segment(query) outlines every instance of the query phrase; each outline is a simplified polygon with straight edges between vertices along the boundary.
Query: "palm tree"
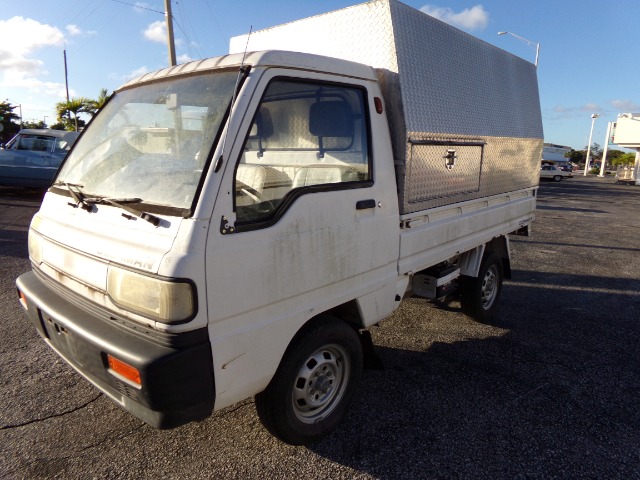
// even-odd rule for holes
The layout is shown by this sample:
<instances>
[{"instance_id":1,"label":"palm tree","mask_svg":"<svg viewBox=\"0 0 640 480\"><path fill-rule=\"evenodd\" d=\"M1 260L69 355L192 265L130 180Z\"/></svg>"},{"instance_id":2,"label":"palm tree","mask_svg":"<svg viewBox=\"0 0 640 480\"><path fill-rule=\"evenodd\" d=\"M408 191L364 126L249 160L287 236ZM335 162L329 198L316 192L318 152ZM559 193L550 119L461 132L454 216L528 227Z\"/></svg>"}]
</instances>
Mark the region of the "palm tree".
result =
<instances>
[{"instance_id":1,"label":"palm tree","mask_svg":"<svg viewBox=\"0 0 640 480\"><path fill-rule=\"evenodd\" d=\"M92 116L105 105L110 96L106 88L102 88L99 93L99 95L97 99L89 101L87 112Z\"/></svg>"},{"instance_id":2,"label":"palm tree","mask_svg":"<svg viewBox=\"0 0 640 480\"><path fill-rule=\"evenodd\" d=\"M59 120L64 122L64 117L73 114L75 123L75 131L78 131L78 115L85 112L89 113L92 100L84 97L77 98L73 98L67 101L57 103L56 106L57 115Z\"/></svg>"}]
</instances>

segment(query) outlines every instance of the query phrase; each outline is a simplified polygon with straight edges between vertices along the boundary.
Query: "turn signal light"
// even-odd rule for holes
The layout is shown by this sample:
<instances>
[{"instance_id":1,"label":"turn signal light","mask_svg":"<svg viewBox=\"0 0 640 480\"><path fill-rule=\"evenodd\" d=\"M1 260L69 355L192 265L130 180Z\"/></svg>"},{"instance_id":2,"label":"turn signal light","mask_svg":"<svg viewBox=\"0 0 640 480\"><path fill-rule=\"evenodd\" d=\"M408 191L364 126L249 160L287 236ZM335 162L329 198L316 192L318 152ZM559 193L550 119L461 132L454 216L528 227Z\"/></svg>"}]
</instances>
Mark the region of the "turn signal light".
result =
<instances>
[{"instance_id":1,"label":"turn signal light","mask_svg":"<svg viewBox=\"0 0 640 480\"><path fill-rule=\"evenodd\" d=\"M26 298L23 293L19 290L18 289L19 296L19 300L21 304L25 310L28 310L28 307Z\"/></svg>"},{"instance_id":2,"label":"turn signal light","mask_svg":"<svg viewBox=\"0 0 640 480\"><path fill-rule=\"evenodd\" d=\"M383 112L383 106L382 99L379 97L374 97L374 101L375 109L378 114L382 114Z\"/></svg>"},{"instance_id":3,"label":"turn signal light","mask_svg":"<svg viewBox=\"0 0 640 480\"><path fill-rule=\"evenodd\" d=\"M110 369L114 372L118 374L137 385L141 385L141 381L140 372L134 367L114 357L107 353L108 364Z\"/></svg>"}]
</instances>

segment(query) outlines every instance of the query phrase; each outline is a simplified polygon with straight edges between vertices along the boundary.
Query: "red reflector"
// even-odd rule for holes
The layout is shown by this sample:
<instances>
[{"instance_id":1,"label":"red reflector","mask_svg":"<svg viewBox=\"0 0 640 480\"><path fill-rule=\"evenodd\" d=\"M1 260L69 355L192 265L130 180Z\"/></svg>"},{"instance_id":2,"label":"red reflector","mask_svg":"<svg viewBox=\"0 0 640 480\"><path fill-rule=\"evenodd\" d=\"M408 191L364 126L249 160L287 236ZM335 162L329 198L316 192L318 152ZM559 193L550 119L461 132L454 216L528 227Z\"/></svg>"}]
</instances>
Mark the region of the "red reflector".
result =
<instances>
[{"instance_id":1,"label":"red reflector","mask_svg":"<svg viewBox=\"0 0 640 480\"><path fill-rule=\"evenodd\" d=\"M383 106L382 99L379 97L374 97L374 103L376 111L378 114L382 114L383 112Z\"/></svg>"},{"instance_id":2,"label":"red reflector","mask_svg":"<svg viewBox=\"0 0 640 480\"><path fill-rule=\"evenodd\" d=\"M107 356L108 360L109 368L127 379L141 386L141 380L139 371L134 367L108 354Z\"/></svg>"}]
</instances>

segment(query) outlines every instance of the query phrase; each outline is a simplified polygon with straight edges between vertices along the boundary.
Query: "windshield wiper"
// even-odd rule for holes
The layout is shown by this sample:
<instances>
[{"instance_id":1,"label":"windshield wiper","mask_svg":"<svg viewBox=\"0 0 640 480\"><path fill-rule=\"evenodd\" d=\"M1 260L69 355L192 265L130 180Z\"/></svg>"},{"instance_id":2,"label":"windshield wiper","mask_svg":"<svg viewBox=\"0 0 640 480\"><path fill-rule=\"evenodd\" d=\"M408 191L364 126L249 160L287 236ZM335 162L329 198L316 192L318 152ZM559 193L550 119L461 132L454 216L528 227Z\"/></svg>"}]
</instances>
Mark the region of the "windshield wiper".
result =
<instances>
[{"instance_id":1,"label":"windshield wiper","mask_svg":"<svg viewBox=\"0 0 640 480\"><path fill-rule=\"evenodd\" d=\"M105 203L122 209L135 217L137 217L147 221L157 227L160 223L161 219L156 216L139 210L125 204L130 203L140 203L142 200L138 198L124 198L120 199L100 198L91 200L95 200L95 203ZM132 219L132 217L123 213L122 215L126 218Z\"/></svg>"},{"instance_id":2,"label":"windshield wiper","mask_svg":"<svg viewBox=\"0 0 640 480\"><path fill-rule=\"evenodd\" d=\"M62 185L66 186L72 198L75 202L75 204L70 202L67 204L75 208L79 206L83 209L89 212L93 212L93 204L87 201L84 195L81 190L83 187L83 185L70 183L62 181L54 183L54 186L58 186Z\"/></svg>"},{"instance_id":3,"label":"windshield wiper","mask_svg":"<svg viewBox=\"0 0 640 480\"><path fill-rule=\"evenodd\" d=\"M56 186L66 186L71 196L76 203L74 204L70 202L67 204L76 208L79 206L89 212L93 211L94 204L106 204L120 208L131 214L122 214L125 218L132 219L135 217L145 220L157 227L160 223L161 219L156 216L126 205L132 203L139 203L143 200L139 198L114 198L112 199L104 197L88 197L79 189L83 188L83 185L61 181L54 184Z\"/></svg>"},{"instance_id":4,"label":"windshield wiper","mask_svg":"<svg viewBox=\"0 0 640 480\"><path fill-rule=\"evenodd\" d=\"M114 202L121 204L138 203L142 202L141 198L134 197L130 198L120 198L98 197L85 197L85 200L90 203L97 204L110 204Z\"/></svg>"}]
</instances>

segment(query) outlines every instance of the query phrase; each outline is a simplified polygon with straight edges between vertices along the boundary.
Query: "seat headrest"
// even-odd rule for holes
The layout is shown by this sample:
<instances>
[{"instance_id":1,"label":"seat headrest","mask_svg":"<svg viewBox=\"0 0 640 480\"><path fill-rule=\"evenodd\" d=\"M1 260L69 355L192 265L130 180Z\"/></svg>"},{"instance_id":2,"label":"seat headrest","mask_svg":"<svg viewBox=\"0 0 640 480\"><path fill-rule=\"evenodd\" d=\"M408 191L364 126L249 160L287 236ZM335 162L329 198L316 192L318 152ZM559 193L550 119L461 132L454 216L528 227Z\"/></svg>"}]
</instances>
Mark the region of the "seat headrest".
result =
<instances>
[{"instance_id":1,"label":"seat headrest","mask_svg":"<svg viewBox=\"0 0 640 480\"><path fill-rule=\"evenodd\" d=\"M322 137L349 137L353 136L353 118L352 113L347 103L343 101L324 101L318 102L311 105L309 113L309 130L312 135Z\"/></svg>"}]
</instances>

